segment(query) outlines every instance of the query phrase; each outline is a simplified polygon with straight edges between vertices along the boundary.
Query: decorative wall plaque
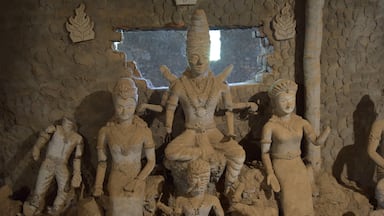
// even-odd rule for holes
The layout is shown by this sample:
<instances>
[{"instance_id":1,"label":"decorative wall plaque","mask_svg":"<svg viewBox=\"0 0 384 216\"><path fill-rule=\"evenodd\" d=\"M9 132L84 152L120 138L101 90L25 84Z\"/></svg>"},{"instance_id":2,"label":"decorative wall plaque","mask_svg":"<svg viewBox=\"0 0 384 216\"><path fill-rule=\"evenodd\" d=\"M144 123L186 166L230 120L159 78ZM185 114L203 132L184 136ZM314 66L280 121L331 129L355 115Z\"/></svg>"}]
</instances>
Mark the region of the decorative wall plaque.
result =
<instances>
[{"instance_id":1,"label":"decorative wall plaque","mask_svg":"<svg viewBox=\"0 0 384 216\"><path fill-rule=\"evenodd\" d=\"M85 12L85 6L82 2L79 7L75 9L75 16L71 17L69 17L69 21L67 22L66 23L66 28L70 34L69 35L73 43L74 42L75 43L83 41L91 40L95 38L95 32L93 31L94 23L90 18Z\"/></svg>"},{"instance_id":2,"label":"decorative wall plaque","mask_svg":"<svg viewBox=\"0 0 384 216\"><path fill-rule=\"evenodd\" d=\"M286 3L284 7L281 9L280 13L276 15L272 22L272 26L274 30L274 36L276 40L287 40L292 38L296 35L295 34L296 21L294 20L294 16L292 8L290 4Z\"/></svg>"}]
</instances>

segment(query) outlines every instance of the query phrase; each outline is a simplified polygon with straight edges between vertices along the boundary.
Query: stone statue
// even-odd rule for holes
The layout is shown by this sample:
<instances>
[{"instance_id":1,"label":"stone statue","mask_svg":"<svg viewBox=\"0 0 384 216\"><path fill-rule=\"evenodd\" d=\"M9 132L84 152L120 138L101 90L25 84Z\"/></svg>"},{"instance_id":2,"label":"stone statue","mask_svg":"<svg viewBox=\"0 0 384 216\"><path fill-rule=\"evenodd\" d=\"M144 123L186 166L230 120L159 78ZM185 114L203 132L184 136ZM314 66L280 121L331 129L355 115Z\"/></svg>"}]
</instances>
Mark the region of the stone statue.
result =
<instances>
[{"instance_id":1,"label":"stone statue","mask_svg":"<svg viewBox=\"0 0 384 216\"><path fill-rule=\"evenodd\" d=\"M309 122L294 113L297 87L297 84L289 80L280 79L273 83L269 89L268 94L272 102L274 113L267 123L263 126L261 144L262 158L267 174L267 184L270 185L275 192L281 191L280 196L281 205L284 215L314 215L313 207L311 186L307 169L301 158L301 142L303 134L307 140L314 144L319 146L323 144L327 138L330 132L330 128L328 126L321 135L317 136Z\"/></svg>"},{"instance_id":2,"label":"stone statue","mask_svg":"<svg viewBox=\"0 0 384 216\"><path fill-rule=\"evenodd\" d=\"M170 165L165 165L171 169L175 184L178 190L182 190L183 181L176 176L177 169L186 169L178 167L178 162L187 162L201 158L211 163L222 164L225 160L227 169L225 177L225 185L226 191L230 188L237 179L245 158L245 153L243 149L234 139L233 112L232 114L233 105L229 87L225 80L234 67L231 65L226 68L223 73L216 76L212 73L209 67L209 62L210 42L208 25L205 14L203 10L196 10L192 17L191 24L187 33L187 49L188 67L180 78L176 78L172 76L167 78L171 83L167 102L166 113L166 127L168 139L172 132L175 109L180 101L185 115L185 126L186 130L169 143L165 150L165 156ZM215 110L220 100L223 101L226 111L228 131L225 137L217 128L214 118ZM161 71L167 71L164 66ZM225 167L225 161L223 167Z\"/></svg>"},{"instance_id":3,"label":"stone statue","mask_svg":"<svg viewBox=\"0 0 384 216\"><path fill-rule=\"evenodd\" d=\"M165 180L163 176L159 175L152 175L147 177L146 183L144 205L144 209L143 216L154 216L156 215L157 207L157 203L161 198L163 189L163 185Z\"/></svg>"},{"instance_id":4,"label":"stone statue","mask_svg":"<svg viewBox=\"0 0 384 216\"><path fill-rule=\"evenodd\" d=\"M163 210L167 215L173 215L180 216L178 215L193 216L208 216L212 208L216 216L224 216L224 212L221 205L219 200L216 196L212 195L206 193L206 191L210 176L210 164L202 159L197 159L188 164L188 186L189 184L188 193L186 196L180 196L176 198L175 204L175 208L170 208L159 202L158 204L159 208Z\"/></svg>"},{"instance_id":5,"label":"stone statue","mask_svg":"<svg viewBox=\"0 0 384 216\"><path fill-rule=\"evenodd\" d=\"M368 148L367 150L370 157L376 164L376 175L377 183L375 191L375 197L377 201L377 209L384 209L384 156L383 158L384 152L384 146L382 143L384 139L382 139L384 128L384 120L377 120L372 126L368 142Z\"/></svg>"},{"instance_id":6,"label":"stone statue","mask_svg":"<svg viewBox=\"0 0 384 216\"><path fill-rule=\"evenodd\" d=\"M77 128L76 123L68 118L64 117L62 120L61 125L52 125L46 128L45 131L42 131L33 148L32 154L35 161L39 159L40 155L40 151L47 142L48 145L46 157L41 166L38 175L34 193L30 203L28 203L30 209L32 209L33 215L39 214L44 209L43 205L46 193L55 177L58 187L57 194L52 207L48 207L48 213L52 215L58 215L63 211L68 201L70 185L75 188L80 186L82 180L81 173L81 158L83 151L83 140L81 135L77 133ZM73 163L73 174L71 179L67 164L72 152L75 152Z\"/></svg>"},{"instance_id":7,"label":"stone statue","mask_svg":"<svg viewBox=\"0 0 384 216\"><path fill-rule=\"evenodd\" d=\"M267 186L264 180L264 176L260 168L261 168L260 164L254 164L257 166L243 166L241 173L240 173L238 185L232 196L230 208L231 214L233 216L278 216L278 210L276 202L273 198L272 194L267 195Z\"/></svg>"},{"instance_id":8,"label":"stone statue","mask_svg":"<svg viewBox=\"0 0 384 216\"><path fill-rule=\"evenodd\" d=\"M153 169L155 165L155 146L153 141L151 132L144 121L134 114L136 108L138 97L136 85L132 79L128 78L121 78L117 83L113 91L113 98L115 110L115 116L107 125L101 128L98 135L97 147L98 157L98 165L93 195L97 197L103 195L103 185L107 164L107 148L108 146L112 159L112 163L108 183L108 189L110 201L110 209L108 210L110 215L125 215L128 211L130 216L143 216L143 211L145 188L145 180ZM142 154L144 154L147 162L144 166L141 162Z\"/></svg>"}]
</instances>

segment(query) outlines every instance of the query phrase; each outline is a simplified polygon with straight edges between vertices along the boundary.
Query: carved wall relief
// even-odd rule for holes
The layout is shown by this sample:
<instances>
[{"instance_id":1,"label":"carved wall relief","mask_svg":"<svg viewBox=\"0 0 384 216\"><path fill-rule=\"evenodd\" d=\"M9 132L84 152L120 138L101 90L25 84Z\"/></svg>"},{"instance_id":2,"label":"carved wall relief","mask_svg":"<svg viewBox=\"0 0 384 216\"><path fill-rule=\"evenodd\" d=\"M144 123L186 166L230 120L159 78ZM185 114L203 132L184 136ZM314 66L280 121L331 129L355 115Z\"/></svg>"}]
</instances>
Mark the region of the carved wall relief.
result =
<instances>
[{"instance_id":1,"label":"carved wall relief","mask_svg":"<svg viewBox=\"0 0 384 216\"><path fill-rule=\"evenodd\" d=\"M295 35L296 21L294 20L294 16L292 6L287 2L281 10L280 13L276 15L272 22L272 26L274 30L274 36L276 40L287 40L293 38Z\"/></svg>"},{"instance_id":2,"label":"carved wall relief","mask_svg":"<svg viewBox=\"0 0 384 216\"><path fill-rule=\"evenodd\" d=\"M90 18L85 12L85 6L82 2L79 7L75 9L75 13L76 15L72 17L69 17L69 21L67 22L66 23L66 28L69 33L70 33L69 36L73 43L75 43L94 39L95 37L95 33L93 29L94 25L94 23Z\"/></svg>"}]
</instances>

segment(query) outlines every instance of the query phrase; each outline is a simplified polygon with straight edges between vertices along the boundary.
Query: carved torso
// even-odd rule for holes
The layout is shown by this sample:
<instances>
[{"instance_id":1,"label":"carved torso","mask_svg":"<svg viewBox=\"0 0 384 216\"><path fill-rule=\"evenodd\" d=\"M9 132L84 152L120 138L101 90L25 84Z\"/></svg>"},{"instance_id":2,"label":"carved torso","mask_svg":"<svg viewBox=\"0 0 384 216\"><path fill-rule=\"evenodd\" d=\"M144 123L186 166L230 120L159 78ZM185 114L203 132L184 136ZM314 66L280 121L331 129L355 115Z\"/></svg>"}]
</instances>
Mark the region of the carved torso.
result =
<instances>
[{"instance_id":1,"label":"carved torso","mask_svg":"<svg viewBox=\"0 0 384 216\"><path fill-rule=\"evenodd\" d=\"M47 157L51 158L52 159L57 159L61 160L66 163L71 154L76 146L81 143L82 139L80 135L73 131L70 131L66 132L63 128L62 126L58 125L57 127L56 125L56 130L53 134L50 141L49 142L47 150Z\"/></svg>"},{"instance_id":2,"label":"carved torso","mask_svg":"<svg viewBox=\"0 0 384 216\"><path fill-rule=\"evenodd\" d=\"M134 166L136 170L140 170L141 166L141 158L144 147L145 148L155 147L153 143L151 133L142 120L137 117L135 117L131 125L117 124L113 124L106 126L102 129L106 136L107 143L111 153L113 164L128 165L132 166L131 170Z\"/></svg>"},{"instance_id":3,"label":"carved torso","mask_svg":"<svg viewBox=\"0 0 384 216\"><path fill-rule=\"evenodd\" d=\"M300 148L301 142L303 135L304 120L300 117L294 114L292 114L291 118L288 122L284 122L280 119L278 117L274 116L269 120L266 126L271 128L272 132L272 136L271 155L277 157L282 156L286 156L291 157L300 156L301 151Z\"/></svg>"},{"instance_id":4,"label":"carved torso","mask_svg":"<svg viewBox=\"0 0 384 216\"><path fill-rule=\"evenodd\" d=\"M216 77L210 76L204 78L198 79L191 79L183 76L176 81L172 89L172 93L178 96L179 100L184 111L185 117L185 123L187 128L202 128L207 129L215 127L214 114L217 105L222 95L221 95L227 88L227 83L219 82Z\"/></svg>"}]
</instances>

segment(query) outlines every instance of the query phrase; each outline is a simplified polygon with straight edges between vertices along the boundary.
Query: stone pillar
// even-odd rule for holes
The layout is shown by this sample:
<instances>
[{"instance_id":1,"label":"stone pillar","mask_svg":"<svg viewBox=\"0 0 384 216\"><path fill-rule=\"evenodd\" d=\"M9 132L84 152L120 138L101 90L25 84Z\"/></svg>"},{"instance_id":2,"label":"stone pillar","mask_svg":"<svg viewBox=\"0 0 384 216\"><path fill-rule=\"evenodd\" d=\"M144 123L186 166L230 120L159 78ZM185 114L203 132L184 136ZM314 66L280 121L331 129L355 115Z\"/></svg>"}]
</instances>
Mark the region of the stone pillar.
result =
<instances>
[{"instance_id":1,"label":"stone pillar","mask_svg":"<svg viewBox=\"0 0 384 216\"><path fill-rule=\"evenodd\" d=\"M323 23L322 19L323 15L322 12L324 5L324 0L306 0L306 18L305 31L304 58L303 63L304 69L305 101L305 110L306 108L305 118L311 123L314 128L316 133L319 134L320 130L320 90L321 75L320 60L322 37ZM315 172L319 171L321 167L321 154L320 147L310 144L308 149L307 158L311 161Z\"/></svg>"}]
</instances>

